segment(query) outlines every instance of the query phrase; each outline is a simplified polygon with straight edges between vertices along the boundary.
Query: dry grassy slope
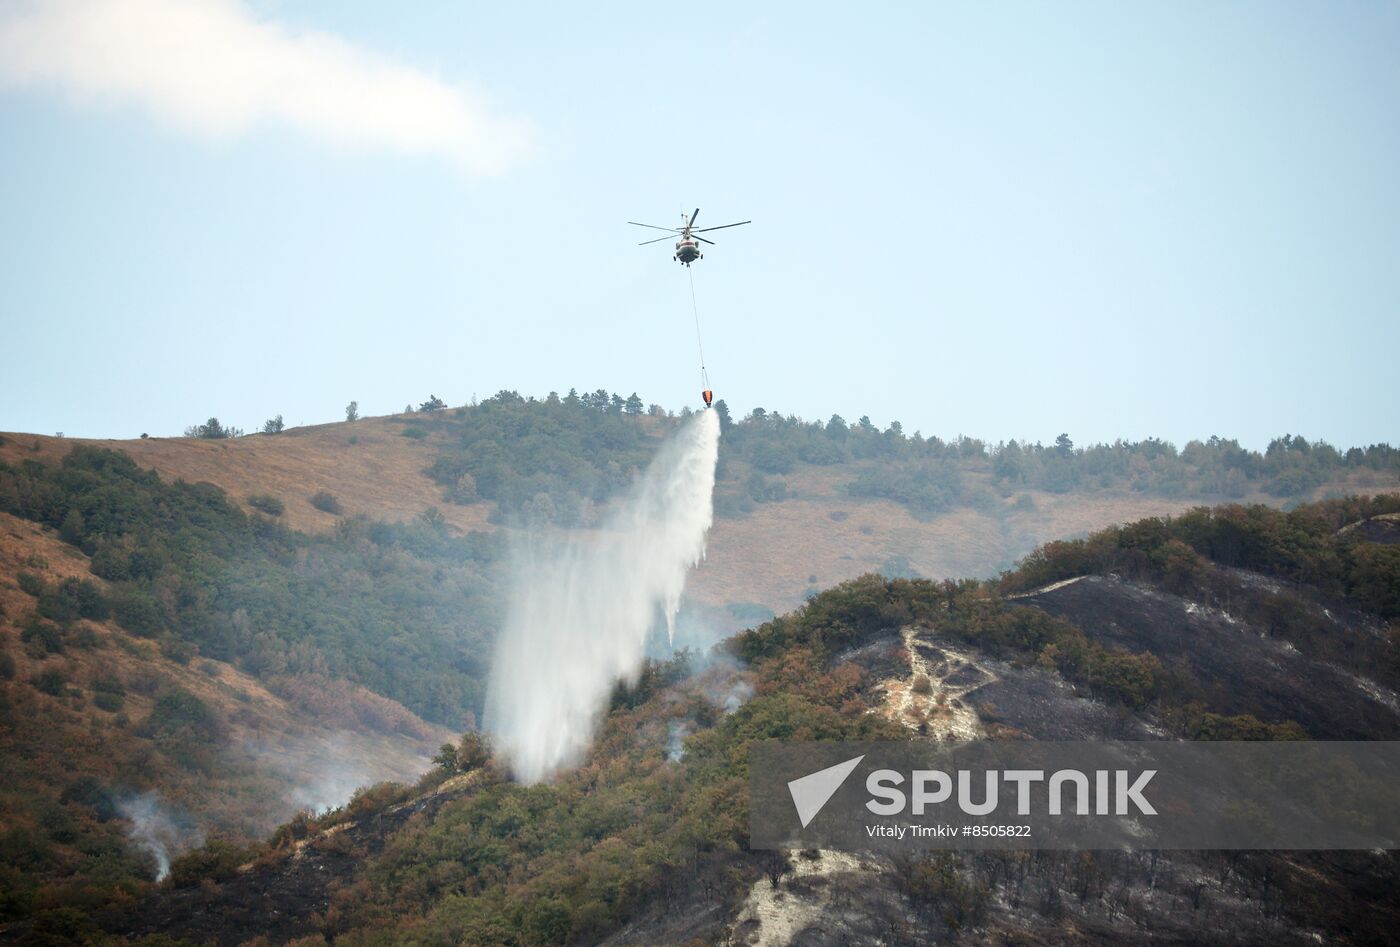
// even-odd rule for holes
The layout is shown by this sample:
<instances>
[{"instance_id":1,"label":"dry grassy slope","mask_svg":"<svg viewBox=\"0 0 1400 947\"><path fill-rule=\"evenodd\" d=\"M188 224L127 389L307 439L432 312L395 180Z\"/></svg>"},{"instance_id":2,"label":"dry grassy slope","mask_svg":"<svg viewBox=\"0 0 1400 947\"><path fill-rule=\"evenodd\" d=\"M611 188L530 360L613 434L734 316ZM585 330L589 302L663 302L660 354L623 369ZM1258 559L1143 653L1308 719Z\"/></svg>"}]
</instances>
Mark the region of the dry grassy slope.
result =
<instances>
[{"instance_id":1,"label":"dry grassy slope","mask_svg":"<svg viewBox=\"0 0 1400 947\"><path fill-rule=\"evenodd\" d=\"M1127 492L1058 494L1021 490L990 511L960 508L926 520L916 519L907 509L890 501L849 497L840 488L852 478L848 469L807 468L788 480L796 498L761 506L743 520L718 520L711 534L707 556L690 585L691 594L705 603L762 602L780 614L799 603L808 587L821 589L880 567L893 556L903 556L914 571L929 577L982 577L1005 568L1041 544L1148 517L1176 514L1206 502L1198 498L1173 499ZM1369 493L1395 490L1395 483L1366 472L1318 488L1314 499L1346 492ZM1255 493L1240 502L1280 505L1278 498Z\"/></svg>"},{"instance_id":2,"label":"dry grassy slope","mask_svg":"<svg viewBox=\"0 0 1400 947\"><path fill-rule=\"evenodd\" d=\"M165 801L199 815L205 825L270 829L316 799L382 779L414 780L426 767L424 757L456 734L423 721L402 706L350 684L311 685L292 704L231 665L201 658L184 665L164 657L154 642L133 637L112 622L78 622L94 632L91 648L70 643L63 653L45 655L20 643L20 625L34 609L35 600L19 589L15 576L23 570L55 583L72 575L106 585L90 574L87 556L39 525L0 513L0 645L16 663L11 696L30 703L21 710L51 729L57 738L44 742L66 759L52 761L56 772L79 771L109 778L128 762L113 755L135 748L128 732L146 718L160 693L175 685L195 693L224 722L228 738L221 754L229 769L210 780L195 774L161 786ZM93 680L115 676L127 690L120 712L101 711L93 701ZM21 685L43 670L62 670L69 684L62 695L50 696ZM383 722L379 731L363 726L362 715Z\"/></svg>"},{"instance_id":3,"label":"dry grassy slope","mask_svg":"<svg viewBox=\"0 0 1400 947\"><path fill-rule=\"evenodd\" d=\"M982 511L963 508L923 521L893 502L847 497L840 489L851 477L849 468L806 468L788 479L795 499L761 506L746 519L717 521L710 537L707 560L694 576L690 594L704 604L720 606L732 602L757 602L781 613L800 602L809 587L823 588L881 566L893 556L904 556L912 568L927 576L983 576L1002 568L1043 542L1078 535L1113 524L1180 512L1203 501L1196 499L1170 499L1130 493L1054 494L1025 491L1031 503L1009 498L1001 509ZM363 513L382 519L405 520L435 506L457 530L489 529L490 502L463 507L443 501L440 489L422 471L433 460L436 432L419 441L402 437L404 415L291 429L278 436L257 435L226 441L162 438L119 441L82 441L25 434L6 434L0 457L12 462L27 457L55 460L74 443L91 443L126 451L139 463L172 478L216 483L244 505L249 494L272 494L287 507L282 519L293 528L309 531L329 530L337 518L312 507L308 498L321 489L337 496L347 514ZM1314 496L1396 489L1394 484L1364 472L1317 489ZM1279 502L1261 494L1244 498L1246 502ZM646 417L642 421L659 433L659 423Z\"/></svg>"},{"instance_id":4,"label":"dry grassy slope","mask_svg":"<svg viewBox=\"0 0 1400 947\"><path fill-rule=\"evenodd\" d=\"M433 434L419 441L401 436L403 418L393 416L291 429L275 436L258 434L231 440L212 441L184 438L158 438L123 440L89 440L3 433L6 443L0 447L0 457L12 463L27 457L50 461L60 458L75 442L125 451L138 463L170 479L215 483L246 507L249 494L269 494L283 499L286 509L281 519L294 529L319 532L331 528L337 518L310 505L310 497L322 489L339 498L346 514L364 513L381 519L406 520L435 505L460 530L489 528L486 522L489 505L457 506L443 502L440 488L421 472L434 459Z\"/></svg>"}]
</instances>

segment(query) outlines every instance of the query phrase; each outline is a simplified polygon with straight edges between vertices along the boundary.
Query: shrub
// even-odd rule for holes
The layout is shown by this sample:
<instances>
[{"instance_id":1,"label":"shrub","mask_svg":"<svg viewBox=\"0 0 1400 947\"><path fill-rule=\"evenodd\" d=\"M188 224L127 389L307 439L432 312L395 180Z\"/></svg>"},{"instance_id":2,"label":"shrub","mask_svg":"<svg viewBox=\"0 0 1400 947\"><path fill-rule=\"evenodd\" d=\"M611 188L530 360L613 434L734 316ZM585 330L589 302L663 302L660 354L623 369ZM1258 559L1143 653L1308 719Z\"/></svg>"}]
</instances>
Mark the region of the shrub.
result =
<instances>
[{"instance_id":1,"label":"shrub","mask_svg":"<svg viewBox=\"0 0 1400 947\"><path fill-rule=\"evenodd\" d=\"M132 633L145 637L154 637L165 626L164 617L158 601L148 593L137 589L127 589L114 596L111 601L112 614L120 625Z\"/></svg>"},{"instance_id":2,"label":"shrub","mask_svg":"<svg viewBox=\"0 0 1400 947\"><path fill-rule=\"evenodd\" d=\"M39 612L46 617L65 623L80 617L98 621L104 620L111 614L108 601L96 584L87 579L67 578L56 588L47 591L40 597Z\"/></svg>"},{"instance_id":3,"label":"shrub","mask_svg":"<svg viewBox=\"0 0 1400 947\"><path fill-rule=\"evenodd\" d=\"M34 649L37 656L54 653L62 653L65 648L61 629L51 622L43 620L32 615L21 632L21 641L27 644L34 644L38 647Z\"/></svg>"},{"instance_id":4,"label":"shrub","mask_svg":"<svg viewBox=\"0 0 1400 947\"><path fill-rule=\"evenodd\" d=\"M726 518L741 518L752 512L755 507L755 503L747 493L734 493L727 491L716 491L714 498L714 512L717 517Z\"/></svg>"},{"instance_id":5,"label":"shrub","mask_svg":"<svg viewBox=\"0 0 1400 947\"><path fill-rule=\"evenodd\" d=\"M456 751L456 763L461 771L468 772L485 765L490 761L492 752L489 740L479 732L471 731L464 734Z\"/></svg>"},{"instance_id":6,"label":"shrub","mask_svg":"<svg viewBox=\"0 0 1400 947\"><path fill-rule=\"evenodd\" d=\"M150 735L171 734L188 731L203 737L213 737L221 731L220 722L216 716L200 698L191 692L175 686L158 698L152 711L141 729Z\"/></svg>"},{"instance_id":7,"label":"shrub","mask_svg":"<svg viewBox=\"0 0 1400 947\"><path fill-rule=\"evenodd\" d=\"M62 694L68 680L67 676L63 672L52 668L43 671L31 678L30 682L35 688L43 693L53 696L58 696Z\"/></svg>"},{"instance_id":8,"label":"shrub","mask_svg":"<svg viewBox=\"0 0 1400 947\"><path fill-rule=\"evenodd\" d=\"M171 863L168 884L178 888L192 887L205 880L217 882L234 877L240 867L251 855L251 851L222 840L212 840L203 846L181 855Z\"/></svg>"},{"instance_id":9,"label":"shrub","mask_svg":"<svg viewBox=\"0 0 1400 947\"><path fill-rule=\"evenodd\" d=\"M95 706L104 711L111 713L116 713L122 710L124 703L124 696L120 694L102 692L98 692L93 694L93 702Z\"/></svg>"},{"instance_id":10,"label":"shrub","mask_svg":"<svg viewBox=\"0 0 1400 947\"><path fill-rule=\"evenodd\" d=\"M68 579L63 584L63 588L69 589L71 584L71 593L76 603L81 617L95 621L105 621L110 615L110 604L98 586L88 579Z\"/></svg>"},{"instance_id":11,"label":"shrub","mask_svg":"<svg viewBox=\"0 0 1400 947\"><path fill-rule=\"evenodd\" d=\"M77 827L72 817L63 806L50 806L43 811L39 822L50 839L65 844L74 842L77 837Z\"/></svg>"},{"instance_id":12,"label":"shrub","mask_svg":"<svg viewBox=\"0 0 1400 947\"><path fill-rule=\"evenodd\" d=\"M338 499L333 494L323 490L314 494L310 499L311 505L317 509L333 515L340 515L344 512Z\"/></svg>"},{"instance_id":13,"label":"shrub","mask_svg":"<svg viewBox=\"0 0 1400 947\"><path fill-rule=\"evenodd\" d=\"M80 545L84 537L85 525L83 517L79 511L75 509L69 511L61 523L59 531L60 537L66 542L72 545Z\"/></svg>"},{"instance_id":14,"label":"shrub","mask_svg":"<svg viewBox=\"0 0 1400 947\"><path fill-rule=\"evenodd\" d=\"M845 449L838 443L829 439L811 440L800 448L798 452L799 459L806 463L816 465L830 465L842 463L847 459Z\"/></svg>"},{"instance_id":15,"label":"shrub","mask_svg":"<svg viewBox=\"0 0 1400 947\"><path fill-rule=\"evenodd\" d=\"M99 822L106 822L118 816L119 813L110 793L98 778L89 774L78 778L64 789L60 796L60 802L64 804L74 804L91 810Z\"/></svg>"},{"instance_id":16,"label":"shrub","mask_svg":"<svg viewBox=\"0 0 1400 947\"><path fill-rule=\"evenodd\" d=\"M755 446L752 459L753 466L757 469L768 473L779 474L790 473L795 466L798 458L797 453L785 445L771 443L764 441Z\"/></svg>"},{"instance_id":17,"label":"shrub","mask_svg":"<svg viewBox=\"0 0 1400 947\"><path fill-rule=\"evenodd\" d=\"M250 506L259 511L272 516L281 516L285 510L284 502L279 498L268 494L254 494L247 497L247 501Z\"/></svg>"},{"instance_id":18,"label":"shrub","mask_svg":"<svg viewBox=\"0 0 1400 947\"><path fill-rule=\"evenodd\" d=\"M159 646L162 655L168 659L180 665L187 665L193 658L197 652L196 645L168 634L160 639Z\"/></svg>"},{"instance_id":19,"label":"shrub","mask_svg":"<svg viewBox=\"0 0 1400 947\"><path fill-rule=\"evenodd\" d=\"M747 480L745 486L749 497L756 502L780 502L788 497L787 484L779 477L767 477L755 470Z\"/></svg>"},{"instance_id":20,"label":"shrub","mask_svg":"<svg viewBox=\"0 0 1400 947\"><path fill-rule=\"evenodd\" d=\"M30 572L20 571L16 577L19 588L27 594L37 598L43 594L46 588L46 582L42 577Z\"/></svg>"},{"instance_id":21,"label":"shrub","mask_svg":"<svg viewBox=\"0 0 1400 947\"><path fill-rule=\"evenodd\" d=\"M412 788L398 783L387 781L356 789L344 809L353 819L371 814L408 800L412 794Z\"/></svg>"},{"instance_id":22,"label":"shrub","mask_svg":"<svg viewBox=\"0 0 1400 947\"><path fill-rule=\"evenodd\" d=\"M405 429L401 432L401 436L416 440L421 440L427 436L427 432L423 429L419 427L410 427Z\"/></svg>"}]
</instances>

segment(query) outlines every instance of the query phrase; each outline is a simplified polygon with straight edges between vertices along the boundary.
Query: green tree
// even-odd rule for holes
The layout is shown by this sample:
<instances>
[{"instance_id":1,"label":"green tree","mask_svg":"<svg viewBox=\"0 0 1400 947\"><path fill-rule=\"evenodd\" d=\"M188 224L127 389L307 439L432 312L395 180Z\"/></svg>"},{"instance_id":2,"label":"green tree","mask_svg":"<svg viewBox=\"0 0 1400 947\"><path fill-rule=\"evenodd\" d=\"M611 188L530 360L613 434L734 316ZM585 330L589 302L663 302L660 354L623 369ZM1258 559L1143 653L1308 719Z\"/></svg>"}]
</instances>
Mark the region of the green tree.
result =
<instances>
[{"instance_id":1,"label":"green tree","mask_svg":"<svg viewBox=\"0 0 1400 947\"><path fill-rule=\"evenodd\" d=\"M239 437L243 434L242 430L231 426L227 427L223 426L216 417L211 417L204 424L190 426L185 429L184 436L193 438L206 439L222 439Z\"/></svg>"},{"instance_id":2,"label":"green tree","mask_svg":"<svg viewBox=\"0 0 1400 947\"><path fill-rule=\"evenodd\" d=\"M263 433L268 434L278 434L282 432L284 428L283 416L279 414L273 418L266 421L263 426Z\"/></svg>"},{"instance_id":3,"label":"green tree","mask_svg":"<svg viewBox=\"0 0 1400 947\"><path fill-rule=\"evenodd\" d=\"M624 410L627 415L638 415L643 412L644 404L637 393L633 392L626 400L624 404Z\"/></svg>"},{"instance_id":4,"label":"green tree","mask_svg":"<svg viewBox=\"0 0 1400 947\"><path fill-rule=\"evenodd\" d=\"M65 517L60 528L60 537L66 542L73 545L79 545L83 538L85 526L82 514L76 509L72 509Z\"/></svg>"},{"instance_id":5,"label":"green tree","mask_svg":"<svg viewBox=\"0 0 1400 947\"><path fill-rule=\"evenodd\" d=\"M445 772L451 774L456 772L458 768L458 759L457 748L449 743L445 743L440 746L439 753L432 757L431 762Z\"/></svg>"},{"instance_id":6,"label":"green tree","mask_svg":"<svg viewBox=\"0 0 1400 947\"><path fill-rule=\"evenodd\" d=\"M714 408L720 423L721 434L727 434L733 428L733 424L729 410L725 401L722 399L715 401Z\"/></svg>"},{"instance_id":7,"label":"green tree","mask_svg":"<svg viewBox=\"0 0 1400 947\"><path fill-rule=\"evenodd\" d=\"M353 422L359 419L358 406L358 402L353 400L345 407L345 420L348 422Z\"/></svg>"},{"instance_id":8,"label":"green tree","mask_svg":"<svg viewBox=\"0 0 1400 947\"><path fill-rule=\"evenodd\" d=\"M459 768L464 772L469 772L485 765L490 761L492 752L489 740L485 735L478 731L470 731L464 734L457 749L457 760Z\"/></svg>"}]
</instances>

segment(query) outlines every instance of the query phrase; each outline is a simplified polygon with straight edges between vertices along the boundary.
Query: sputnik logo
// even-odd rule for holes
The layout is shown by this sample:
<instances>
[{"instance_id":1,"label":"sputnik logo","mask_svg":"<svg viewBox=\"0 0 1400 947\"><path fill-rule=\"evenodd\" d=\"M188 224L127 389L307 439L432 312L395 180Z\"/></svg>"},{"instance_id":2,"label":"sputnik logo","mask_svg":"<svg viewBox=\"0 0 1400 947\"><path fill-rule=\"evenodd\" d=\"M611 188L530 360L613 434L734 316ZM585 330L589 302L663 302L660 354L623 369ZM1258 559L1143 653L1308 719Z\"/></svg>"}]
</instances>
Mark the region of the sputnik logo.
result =
<instances>
[{"instance_id":1,"label":"sputnik logo","mask_svg":"<svg viewBox=\"0 0 1400 947\"><path fill-rule=\"evenodd\" d=\"M863 759L862 755L791 781L787 784L802 826L805 829Z\"/></svg>"}]
</instances>

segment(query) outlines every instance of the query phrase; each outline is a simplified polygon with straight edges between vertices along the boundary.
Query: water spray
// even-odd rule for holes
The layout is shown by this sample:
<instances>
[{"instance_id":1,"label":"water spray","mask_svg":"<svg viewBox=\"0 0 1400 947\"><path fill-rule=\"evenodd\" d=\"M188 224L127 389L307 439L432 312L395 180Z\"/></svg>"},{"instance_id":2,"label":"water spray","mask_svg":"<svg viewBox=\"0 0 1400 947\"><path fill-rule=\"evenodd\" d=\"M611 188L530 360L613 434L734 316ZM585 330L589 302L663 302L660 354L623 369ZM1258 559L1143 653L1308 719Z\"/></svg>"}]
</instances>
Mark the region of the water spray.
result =
<instances>
[{"instance_id":1,"label":"water spray","mask_svg":"<svg viewBox=\"0 0 1400 947\"><path fill-rule=\"evenodd\" d=\"M485 724L518 780L529 785L547 778L583 757L617 681L634 683L643 663L647 639L662 620L671 638L689 570L703 560L707 533L713 518L713 491L720 430L717 414L704 410L681 424L594 537L531 537L518 547L506 621L496 647L487 698Z\"/></svg>"}]
</instances>

